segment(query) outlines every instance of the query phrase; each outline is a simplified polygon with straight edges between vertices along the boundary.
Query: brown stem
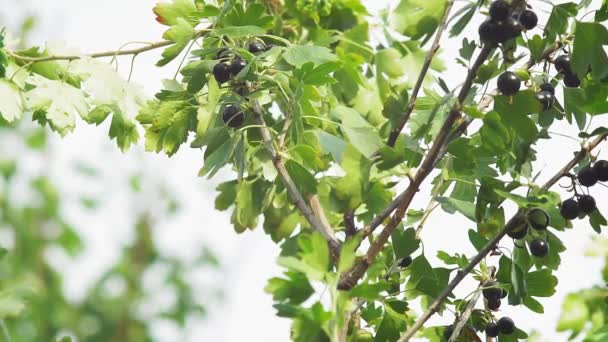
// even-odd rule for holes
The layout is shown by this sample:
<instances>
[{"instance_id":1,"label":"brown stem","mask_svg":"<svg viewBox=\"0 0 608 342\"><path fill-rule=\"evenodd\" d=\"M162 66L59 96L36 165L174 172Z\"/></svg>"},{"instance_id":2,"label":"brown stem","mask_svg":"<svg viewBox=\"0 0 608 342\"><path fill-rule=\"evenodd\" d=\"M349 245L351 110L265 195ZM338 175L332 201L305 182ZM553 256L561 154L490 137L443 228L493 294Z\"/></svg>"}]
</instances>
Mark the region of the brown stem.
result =
<instances>
[{"instance_id":1,"label":"brown stem","mask_svg":"<svg viewBox=\"0 0 608 342\"><path fill-rule=\"evenodd\" d=\"M447 342L456 342L462 330L469 318L476 304L479 299L482 292L483 285L481 283L477 289L475 293L471 299L468 303L467 306L460 316L455 325L452 334Z\"/></svg>"},{"instance_id":2,"label":"brown stem","mask_svg":"<svg viewBox=\"0 0 608 342\"><path fill-rule=\"evenodd\" d=\"M422 183L431 172L439 153L443 148L444 144L447 144L451 129L456 121L460 116L460 109L462 104L465 100L469 93L478 70L494 49L495 46L485 45L482 49L473 65L469 71L466 79L450 112L438 134L432 146L413 179L403 194L399 196L402 200L397 203L397 209L395 213L388 223L372 244L366 255L348 272L343 275L338 286L340 289L347 290L353 287L362 276L383 248L391 235L401 222L410 204Z\"/></svg>"},{"instance_id":3,"label":"brown stem","mask_svg":"<svg viewBox=\"0 0 608 342\"><path fill-rule=\"evenodd\" d=\"M508 231L514 228L519 224L523 211L519 210L508 222L471 260L468 265L457 273L455 277L433 302L415 323L400 338L399 342L404 342L409 340L433 314L437 312L443 303L460 282L495 248ZM558 172L546 183L542 186L542 190L545 191L558 182L563 176L567 175L572 168L582 160L606 138L608 134L603 134L598 137L581 150Z\"/></svg>"},{"instance_id":4,"label":"brown stem","mask_svg":"<svg viewBox=\"0 0 608 342\"><path fill-rule=\"evenodd\" d=\"M346 211L343 216L343 220L345 229L345 233L348 238L357 234L357 230L354 219L354 213L351 211Z\"/></svg>"},{"instance_id":5,"label":"brown stem","mask_svg":"<svg viewBox=\"0 0 608 342\"><path fill-rule=\"evenodd\" d=\"M443 17L439 25L433 42L430 49L427 53L421 70L417 80L414 86L404 113L403 114L401 119L396 127L391 132L386 145L394 146L401 132L408 121L414 109L417 99L418 94L435 55L439 49L441 38L447 26L450 11L452 10L453 1L449 1L446 5Z\"/></svg>"}]
</instances>

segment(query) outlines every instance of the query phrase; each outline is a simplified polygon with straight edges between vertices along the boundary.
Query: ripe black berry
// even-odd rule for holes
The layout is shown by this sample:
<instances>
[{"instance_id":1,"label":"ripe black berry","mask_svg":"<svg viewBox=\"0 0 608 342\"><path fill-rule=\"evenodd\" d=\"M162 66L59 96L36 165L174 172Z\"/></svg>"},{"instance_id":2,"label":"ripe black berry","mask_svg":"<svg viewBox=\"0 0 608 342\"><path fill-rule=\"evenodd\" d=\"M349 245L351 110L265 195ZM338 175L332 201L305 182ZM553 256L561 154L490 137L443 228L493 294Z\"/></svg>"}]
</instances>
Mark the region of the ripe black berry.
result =
<instances>
[{"instance_id":1,"label":"ripe black berry","mask_svg":"<svg viewBox=\"0 0 608 342\"><path fill-rule=\"evenodd\" d=\"M492 311L496 311L500 308L501 302L501 300L499 299L488 299L487 304L488 309Z\"/></svg>"},{"instance_id":2,"label":"ripe black berry","mask_svg":"<svg viewBox=\"0 0 608 342\"><path fill-rule=\"evenodd\" d=\"M539 239L535 239L529 243L529 246L530 252L533 256L540 257L544 257L548 254L549 247L546 241Z\"/></svg>"},{"instance_id":3,"label":"ripe black berry","mask_svg":"<svg viewBox=\"0 0 608 342\"><path fill-rule=\"evenodd\" d=\"M235 58L232 62L230 66L230 73L234 76L238 75L240 71L244 69L247 65L247 62L239 58Z\"/></svg>"},{"instance_id":4,"label":"ripe black berry","mask_svg":"<svg viewBox=\"0 0 608 342\"><path fill-rule=\"evenodd\" d=\"M500 38L499 26L494 22L490 20L486 20L486 21L482 23L479 27L478 32L480 37L480 41L485 44L497 44L502 42Z\"/></svg>"},{"instance_id":5,"label":"ripe black berry","mask_svg":"<svg viewBox=\"0 0 608 342\"><path fill-rule=\"evenodd\" d=\"M546 230L550 222L550 218L548 214L544 209L534 208L529 211L527 215L527 219L529 224L531 225L533 229L541 231Z\"/></svg>"},{"instance_id":6,"label":"ripe black berry","mask_svg":"<svg viewBox=\"0 0 608 342\"><path fill-rule=\"evenodd\" d=\"M596 161L593 167L594 170L598 181L604 182L608 181L608 161L604 160L598 160L600 161Z\"/></svg>"},{"instance_id":7,"label":"ripe black berry","mask_svg":"<svg viewBox=\"0 0 608 342\"><path fill-rule=\"evenodd\" d=\"M582 186L590 187L596 184L598 180L595 172L593 168L589 166L586 166L579 170L579 171L577 175L577 178L579 182Z\"/></svg>"},{"instance_id":8,"label":"ripe black berry","mask_svg":"<svg viewBox=\"0 0 608 342\"><path fill-rule=\"evenodd\" d=\"M493 338L498 336L500 332L500 330L497 324L492 322L489 322L485 329L485 333L487 337L489 337Z\"/></svg>"},{"instance_id":9,"label":"ripe black berry","mask_svg":"<svg viewBox=\"0 0 608 342\"><path fill-rule=\"evenodd\" d=\"M454 327L451 325L446 327L443 334L445 341L448 341L450 338L454 330Z\"/></svg>"},{"instance_id":10,"label":"ripe black berry","mask_svg":"<svg viewBox=\"0 0 608 342\"><path fill-rule=\"evenodd\" d=\"M581 82L577 75L571 71L564 73L564 79L563 77L564 84L566 87L575 88L579 87L581 83Z\"/></svg>"},{"instance_id":11,"label":"ripe black berry","mask_svg":"<svg viewBox=\"0 0 608 342\"><path fill-rule=\"evenodd\" d=\"M243 124L244 120L244 115L242 111L238 107L231 105L229 105L224 109L223 114L223 121L230 127L235 128L239 127Z\"/></svg>"},{"instance_id":12,"label":"ripe black berry","mask_svg":"<svg viewBox=\"0 0 608 342\"><path fill-rule=\"evenodd\" d=\"M412 262L412 260L411 256L406 256L399 262L399 266L403 268L405 268L409 266Z\"/></svg>"},{"instance_id":13,"label":"ripe black berry","mask_svg":"<svg viewBox=\"0 0 608 342\"><path fill-rule=\"evenodd\" d=\"M549 92L554 95L555 93L555 88L553 85L553 84L547 82L539 86L541 91L545 91Z\"/></svg>"},{"instance_id":14,"label":"ripe black berry","mask_svg":"<svg viewBox=\"0 0 608 342\"><path fill-rule=\"evenodd\" d=\"M556 58L554 62L554 65L557 71L560 73L570 72L571 70L571 63L570 56L568 55L561 55Z\"/></svg>"},{"instance_id":15,"label":"ripe black berry","mask_svg":"<svg viewBox=\"0 0 608 342\"><path fill-rule=\"evenodd\" d=\"M578 218L579 214L579 205L577 201L573 198L572 198L565 201L561 204L560 212L563 217L568 220L572 220Z\"/></svg>"},{"instance_id":16,"label":"ripe black berry","mask_svg":"<svg viewBox=\"0 0 608 342\"><path fill-rule=\"evenodd\" d=\"M515 227L507 232L507 235L513 239L519 240L525 237L529 229L527 224L522 224Z\"/></svg>"},{"instance_id":17,"label":"ripe black berry","mask_svg":"<svg viewBox=\"0 0 608 342\"><path fill-rule=\"evenodd\" d=\"M541 91L537 93L536 93L535 97L541 104L542 110L540 111L544 112L550 109L553 105L554 101L554 97L552 93L548 91Z\"/></svg>"},{"instance_id":18,"label":"ripe black berry","mask_svg":"<svg viewBox=\"0 0 608 342\"><path fill-rule=\"evenodd\" d=\"M495 21L502 21L506 19L510 15L511 9L511 8L507 2L503 0L495 0L490 6L490 7L489 11L491 19Z\"/></svg>"},{"instance_id":19,"label":"ripe black berry","mask_svg":"<svg viewBox=\"0 0 608 342\"><path fill-rule=\"evenodd\" d=\"M530 30L537 26L538 21L538 18L536 14L532 11L530 10L526 10L521 13L519 18L523 26L526 30Z\"/></svg>"},{"instance_id":20,"label":"ripe black berry","mask_svg":"<svg viewBox=\"0 0 608 342\"><path fill-rule=\"evenodd\" d=\"M500 299L502 294L502 290L499 286L498 288L498 283L494 281L489 281L484 283L482 293L484 297L485 298L489 300L494 299Z\"/></svg>"},{"instance_id":21,"label":"ripe black berry","mask_svg":"<svg viewBox=\"0 0 608 342\"><path fill-rule=\"evenodd\" d=\"M262 43L257 41L252 43L249 46L249 52L254 53L264 52L266 48L266 46Z\"/></svg>"},{"instance_id":22,"label":"ripe black berry","mask_svg":"<svg viewBox=\"0 0 608 342\"><path fill-rule=\"evenodd\" d=\"M213 70L213 74L216 80L219 84L226 82L230 79L230 66L226 63L219 63L214 66Z\"/></svg>"},{"instance_id":23,"label":"ripe black berry","mask_svg":"<svg viewBox=\"0 0 608 342\"><path fill-rule=\"evenodd\" d=\"M497 325L499 330L501 334L509 335L513 333L515 329L515 325L513 320L511 318L507 317L503 317L498 320Z\"/></svg>"},{"instance_id":24,"label":"ripe black berry","mask_svg":"<svg viewBox=\"0 0 608 342\"><path fill-rule=\"evenodd\" d=\"M514 73L510 71L506 71L499 76L497 81L497 85L498 89L502 94L507 96L511 96L515 94L519 91L521 84L521 79Z\"/></svg>"},{"instance_id":25,"label":"ripe black berry","mask_svg":"<svg viewBox=\"0 0 608 342\"><path fill-rule=\"evenodd\" d=\"M514 38L520 35L523 30L523 26L521 22L516 18L511 17L504 21L503 26L504 33L506 34L507 38Z\"/></svg>"},{"instance_id":26,"label":"ripe black berry","mask_svg":"<svg viewBox=\"0 0 608 342\"><path fill-rule=\"evenodd\" d=\"M585 213L588 214L592 213L596 208L596 202L594 198L592 196L588 195L582 195L578 197L578 202L580 210Z\"/></svg>"}]
</instances>

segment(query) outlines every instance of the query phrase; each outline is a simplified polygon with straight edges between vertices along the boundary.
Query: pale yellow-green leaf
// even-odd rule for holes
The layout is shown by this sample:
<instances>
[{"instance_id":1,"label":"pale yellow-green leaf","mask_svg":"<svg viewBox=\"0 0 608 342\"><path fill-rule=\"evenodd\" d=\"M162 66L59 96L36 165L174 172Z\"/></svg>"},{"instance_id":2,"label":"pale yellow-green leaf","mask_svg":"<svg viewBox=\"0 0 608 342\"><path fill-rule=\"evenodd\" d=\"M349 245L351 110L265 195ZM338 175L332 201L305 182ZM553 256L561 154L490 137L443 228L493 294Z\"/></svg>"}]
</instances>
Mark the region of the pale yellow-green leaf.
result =
<instances>
[{"instance_id":1,"label":"pale yellow-green leaf","mask_svg":"<svg viewBox=\"0 0 608 342\"><path fill-rule=\"evenodd\" d=\"M6 80L0 80L0 114L6 121L11 122L21 117L24 109L24 103L22 94L16 86L12 83Z\"/></svg>"}]
</instances>

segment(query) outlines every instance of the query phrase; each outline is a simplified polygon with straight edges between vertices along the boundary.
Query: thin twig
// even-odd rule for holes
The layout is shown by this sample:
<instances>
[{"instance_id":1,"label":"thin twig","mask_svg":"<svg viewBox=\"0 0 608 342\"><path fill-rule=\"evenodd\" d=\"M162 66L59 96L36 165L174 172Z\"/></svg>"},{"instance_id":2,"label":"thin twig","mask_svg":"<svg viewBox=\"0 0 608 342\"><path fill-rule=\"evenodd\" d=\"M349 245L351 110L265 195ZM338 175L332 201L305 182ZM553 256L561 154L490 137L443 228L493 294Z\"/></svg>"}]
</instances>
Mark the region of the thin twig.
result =
<instances>
[{"instance_id":1,"label":"thin twig","mask_svg":"<svg viewBox=\"0 0 608 342\"><path fill-rule=\"evenodd\" d=\"M483 285L481 283L475 292L475 293L468 303L467 306L460 316L455 325L452 334L447 342L455 342L457 341L461 331L466 324L474 308L475 308L476 304L479 299L482 292Z\"/></svg>"},{"instance_id":2,"label":"thin twig","mask_svg":"<svg viewBox=\"0 0 608 342\"><path fill-rule=\"evenodd\" d=\"M358 230L355 224L354 217L354 213L350 210L348 210L344 213L343 218L344 226L346 237L350 237L356 235Z\"/></svg>"},{"instance_id":3,"label":"thin twig","mask_svg":"<svg viewBox=\"0 0 608 342\"><path fill-rule=\"evenodd\" d=\"M391 132L386 145L394 146L401 132L408 121L414 109L419 91L422 87L423 82L430 67L431 63L437 52L439 50L441 38L447 26L449 15L454 1L449 1L446 5L443 17L439 25L433 42L425 57L423 65L417 80L413 88L405 111L396 127Z\"/></svg>"},{"instance_id":4,"label":"thin twig","mask_svg":"<svg viewBox=\"0 0 608 342\"><path fill-rule=\"evenodd\" d=\"M313 229L319 231L328 242L333 258L337 259L339 252L339 243L334 234L333 230L324 224L320 218L316 216L313 210L309 206L297 187L284 165L279 154L274 146L270 132L263 117L263 110L257 101L253 101L252 107L255 114L256 120L260 127L261 136L272 159L274 165L286 189L294 204L300 211L309 223Z\"/></svg>"},{"instance_id":5,"label":"thin twig","mask_svg":"<svg viewBox=\"0 0 608 342\"><path fill-rule=\"evenodd\" d=\"M427 310L400 338L399 342L405 342L410 340L414 335L431 316L436 313L451 293L466 276L493 250L494 250L500 241L507 233L510 230L517 226L521 221L521 217L523 214L523 210L519 210L508 222L471 260L467 266L457 273L455 277L448 285L430 305ZM606 138L608 134L603 134L583 148L559 171L540 188L545 191L558 182L563 177L568 174L571 169L582 160Z\"/></svg>"}]
</instances>

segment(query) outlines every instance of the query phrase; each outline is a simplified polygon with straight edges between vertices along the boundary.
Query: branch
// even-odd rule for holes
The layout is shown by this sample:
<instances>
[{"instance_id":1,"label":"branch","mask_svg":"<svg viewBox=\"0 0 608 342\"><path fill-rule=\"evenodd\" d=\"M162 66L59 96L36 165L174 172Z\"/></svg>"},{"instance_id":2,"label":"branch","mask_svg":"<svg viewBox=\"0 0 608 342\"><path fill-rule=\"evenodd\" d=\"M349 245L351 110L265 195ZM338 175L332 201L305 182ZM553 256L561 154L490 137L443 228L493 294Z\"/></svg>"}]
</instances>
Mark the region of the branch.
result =
<instances>
[{"instance_id":1,"label":"branch","mask_svg":"<svg viewBox=\"0 0 608 342\"><path fill-rule=\"evenodd\" d=\"M465 325L469 318L482 292L483 286L484 285L480 284L474 294L470 301L468 302L467 306L457 321L456 325L454 327L452 334L447 342L456 342L459 336L462 329ZM402 341L397 341L400 342Z\"/></svg>"},{"instance_id":2,"label":"branch","mask_svg":"<svg viewBox=\"0 0 608 342\"><path fill-rule=\"evenodd\" d=\"M405 111L401 119L396 128L391 131L387 144L390 146L394 146L401 132L408 121L414 109L418 94L421 88L432 61L440 46L440 42L443 32L447 27L449 15L454 1L449 1L446 6L443 17L439 25L433 42L430 49L427 53L421 70L410 97Z\"/></svg>"},{"instance_id":3,"label":"branch","mask_svg":"<svg viewBox=\"0 0 608 342\"><path fill-rule=\"evenodd\" d=\"M137 55L141 53L160 48L175 44L175 42L166 40L146 44L146 46L139 48L127 50L118 50L78 55L56 55L40 57L32 57L20 55L7 49L7 53L16 60L27 63L35 63L52 61L63 60L70 61L80 59L84 57L96 58L111 57L129 55ZM196 39L211 31L208 27L207 29L203 29L197 32L193 38Z\"/></svg>"},{"instance_id":4,"label":"branch","mask_svg":"<svg viewBox=\"0 0 608 342\"><path fill-rule=\"evenodd\" d=\"M292 201L306 219L313 229L319 231L328 242L333 257L337 258L339 254L339 243L330 227L322 222L322 221L307 204L304 198L297 188L295 183L289 174L284 165L279 154L273 144L271 135L263 117L263 110L257 101L253 101L253 110L255 114L257 122L260 126L261 135L267 150L280 177ZM313 195L311 198L311 204L318 203Z\"/></svg>"},{"instance_id":5,"label":"branch","mask_svg":"<svg viewBox=\"0 0 608 342\"><path fill-rule=\"evenodd\" d=\"M343 217L345 232L346 236L349 237L356 235L358 230L355 224L353 211L348 210L344 213Z\"/></svg>"},{"instance_id":6,"label":"branch","mask_svg":"<svg viewBox=\"0 0 608 342\"><path fill-rule=\"evenodd\" d=\"M399 341L404 342L409 340L433 314L437 312L440 307L450 294L465 277L493 250L494 250L500 241L507 233L510 230L517 226L521 221L523 210L520 209L496 235L473 257L467 266L457 273L455 277L433 302L426 311L402 336ZM608 134L603 134L583 148L558 172L540 188L545 191L555 184L573 168L577 164L581 161L604 140L607 138Z\"/></svg>"},{"instance_id":7,"label":"branch","mask_svg":"<svg viewBox=\"0 0 608 342\"><path fill-rule=\"evenodd\" d=\"M401 222L410 204L422 183L431 172L438 156L444 147L449 141L450 132L457 119L460 117L460 109L462 104L466 99L469 93L478 70L483 64L493 50L495 46L489 45L485 45L480 52L475 62L469 71L456 100L434 142L417 172L413 180L406 189L399 197L399 201L389 206L397 205L397 209L395 213L383 230L372 244L366 255L348 272L344 274L338 286L343 290L347 290L353 287L362 276L378 255L391 235ZM369 232L373 232L372 228Z\"/></svg>"}]
</instances>

